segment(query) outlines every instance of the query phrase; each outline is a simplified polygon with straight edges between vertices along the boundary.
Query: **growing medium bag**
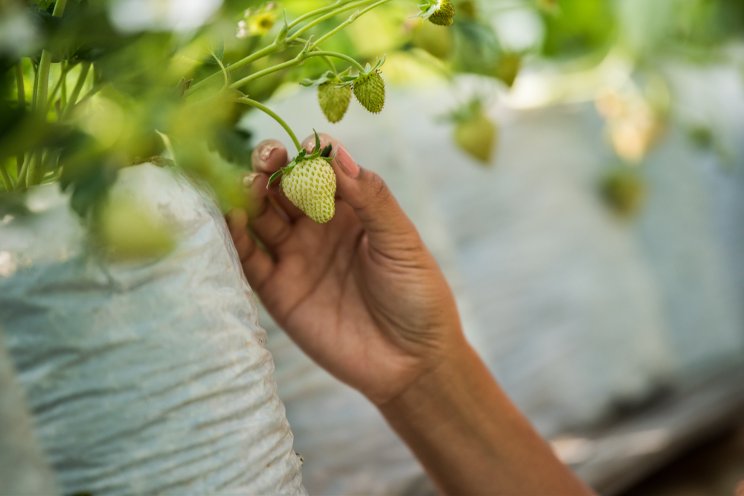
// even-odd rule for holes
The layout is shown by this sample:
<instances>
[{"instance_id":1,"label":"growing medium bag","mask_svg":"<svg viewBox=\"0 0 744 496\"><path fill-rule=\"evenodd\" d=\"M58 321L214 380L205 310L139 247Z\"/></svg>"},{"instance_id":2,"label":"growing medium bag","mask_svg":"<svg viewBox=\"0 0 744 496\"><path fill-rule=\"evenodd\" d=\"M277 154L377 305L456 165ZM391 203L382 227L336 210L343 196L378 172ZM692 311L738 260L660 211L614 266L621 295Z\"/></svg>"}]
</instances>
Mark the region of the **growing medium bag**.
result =
<instances>
[{"instance_id":1,"label":"growing medium bag","mask_svg":"<svg viewBox=\"0 0 744 496\"><path fill-rule=\"evenodd\" d=\"M40 187L27 194L27 213L0 215L0 316L7 348L26 396L38 437L63 493L131 494L304 494L300 473L300 460L291 447L293 440L273 378L274 364L264 345L265 333L258 325L255 306L221 215L210 198L176 173L147 164L123 170L113 192L153 212L158 223L172 227L177 235L176 247L165 256L146 262L115 262L95 255L86 239L87 232L55 185Z\"/></svg>"}]
</instances>

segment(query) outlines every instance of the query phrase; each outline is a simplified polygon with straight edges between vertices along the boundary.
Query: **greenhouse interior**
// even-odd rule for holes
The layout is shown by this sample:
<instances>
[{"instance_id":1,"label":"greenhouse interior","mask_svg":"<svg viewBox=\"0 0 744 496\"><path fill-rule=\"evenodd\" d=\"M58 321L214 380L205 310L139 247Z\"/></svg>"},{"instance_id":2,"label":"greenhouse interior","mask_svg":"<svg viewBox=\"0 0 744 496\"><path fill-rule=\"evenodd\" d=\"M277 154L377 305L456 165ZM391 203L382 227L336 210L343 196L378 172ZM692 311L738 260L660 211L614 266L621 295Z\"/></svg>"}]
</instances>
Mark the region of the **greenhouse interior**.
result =
<instances>
[{"instance_id":1,"label":"greenhouse interior","mask_svg":"<svg viewBox=\"0 0 744 496\"><path fill-rule=\"evenodd\" d=\"M345 495L396 496L473 495L744 496L744 1L724 0L0 0L0 495Z\"/></svg>"}]
</instances>

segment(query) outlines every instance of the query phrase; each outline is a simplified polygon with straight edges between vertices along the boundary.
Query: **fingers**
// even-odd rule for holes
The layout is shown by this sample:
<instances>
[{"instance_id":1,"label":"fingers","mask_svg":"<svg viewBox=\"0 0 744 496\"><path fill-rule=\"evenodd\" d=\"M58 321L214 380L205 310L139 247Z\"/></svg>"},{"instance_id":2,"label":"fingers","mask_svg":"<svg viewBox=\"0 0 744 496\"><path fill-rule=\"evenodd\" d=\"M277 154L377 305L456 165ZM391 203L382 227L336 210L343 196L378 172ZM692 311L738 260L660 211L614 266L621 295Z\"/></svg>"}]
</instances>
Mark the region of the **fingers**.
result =
<instances>
[{"instance_id":1,"label":"fingers","mask_svg":"<svg viewBox=\"0 0 744 496\"><path fill-rule=\"evenodd\" d=\"M252 287L258 291L269 278L274 268L274 263L269 255L258 247L255 241L249 234L247 230L248 219L248 215L246 211L241 209L235 209L228 213L226 218L229 230L239 256L240 262L247 280Z\"/></svg>"},{"instance_id":2,"label":"fingers","mask_svg":"<svg viewBox=\"0 0 744 496\"><path fill-rule=\"evenodd\" d=\"M288 219L280 209L268 198L269 193L266 187L268 182L268 177L264 174L258 174L253 181L250 187L250 193L253 200L259 206L255 211L254 215L250 220L250 228L257 238L271 251L275 251L288 239L292 232L292 226Z\"/></svg>"},{"instance_id":3,"label":"fingers","mask_svg":"<svg viewBox=\"0 0 744 496\"><path fill-rule=\"evenodd\" d=\"M255 172L263 173L268 175L272 174L288 163L288 153L285 147L277 140L265 140L257 145L252 154L252 164Z\"/></svg>"},{"instance_id":4,"label":"fingers","mask_svg":"<svg viewBox=\"0 0 744 496\"><path fill-rule=\"evenodd\" d=\"M332 144L332 162L337 178L337 195L352 206L367 233L370 243L378 249L395 248L410 243L412 239L418 240L418 234L409 218L405 214L381 177L376 174L361 167L338 141L323 133L320 137L322 147ZM314 137L310 137L302 144L307 148L314 147Z\"/></svg>"},{"instance_id":5,"label":"fingers","mask_svg":"<svg viewBox=\"0 0 744 496\"><path fill-rule=\"evenodd\" d=\"M264 140L254 150L252 156L253 171L265 174L269 176L284 166L288 164L288 153L286 147L276 140ZM278 181L269 187L269 197L278 205L292 222L303 216L302 212L287 199L282 192Z\"/></svg>"}]
</instances>

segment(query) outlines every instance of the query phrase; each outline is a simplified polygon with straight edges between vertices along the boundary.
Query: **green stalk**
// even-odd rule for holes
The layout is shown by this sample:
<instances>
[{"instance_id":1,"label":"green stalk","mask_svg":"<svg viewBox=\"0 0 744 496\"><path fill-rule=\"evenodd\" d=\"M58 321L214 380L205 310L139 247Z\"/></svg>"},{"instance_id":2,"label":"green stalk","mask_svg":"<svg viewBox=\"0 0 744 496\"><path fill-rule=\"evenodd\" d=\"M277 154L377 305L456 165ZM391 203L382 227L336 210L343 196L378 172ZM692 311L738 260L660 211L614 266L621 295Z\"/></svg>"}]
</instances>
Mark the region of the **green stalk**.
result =
<instances>
[{"instance_id":1,"label":"green stalk","mask_svg":"<svg viewBox=\"0 0 744 496\"><path fill-rule=\"evenodd\" d=\"M60 76L57 82L53 88L48 98L48 103L46 109L47 114L51 110L55 99L57 94L62 86L62 84L66 77L68 69L65 65L61 70Z\"/></svg>"},{"instance_id":2,"label":"green stalk","mask_svg":"<svg viewBox=\"0 0 744 496\"><path fill-rule=\"evenodd\" d=\"M290 30L306 20L316 16L324 14L335 9L340 6L344 3L342 0L338 0L330 5L317 9L314 11L308 12L302 15L293 21L287 26Z\"/></svg>"},{"instance_id":3,"label":"green stalk","mask_svg":"<svg viewBox=\"0 0 744 496\"><path fill-rule=\"evenodd\" d=\"M360 17L370 11L392 0L378 0L378 1L366 7L366 8L356 12L349 16L349 18L322 36L313 43L313 46L317 46L343 29L354 22Z\"/></svg>"},{"instance_id":4,"label":"green stalk","mask_svg":"<svg viewBox=\"0 0 744 496\"><path fill-rule=\"evenodd\" d=\"M344 12L355 8L364 6L374 1L375 0L360 0L344 4L339 8L337 8L317 18L310 22L291 35L287 37L287 41L289 42L293 41L307 31L315 26Z\"/></svg>"},{"instance_id":5,"label":"green stalk","mask_svg":"<svg viewBox=\"0 0 744 496\"><path fill-rule=\"evenodd\" d=\"M39 84L39 69L37 66L34 70L34 78L32 95L31 100L31 111L35 110L37 105L37 88Z\"/></svg>"},{"instance_id":6,"label":"green stalk","mask_svg":"<svg viewBox=\"0 0 744 496\"><path fill-rule=\"evenodd\" d=\"M259 102L246 97L242 97L237 99L238 102L257 108L268 115L278 123L287 133L293 142L298 152L302 151L302 146L296 135L288 124L281 117L268 107Z\"/></svg>"},{"instance_id":7,"label":"green stalk","mask_svg":"<svg viewBox=\"0 0 744 496\"><path fill-rule=\"evenodd\" d=\"M40 117L46 119L48 104L48 92L49 76L51 61L51 53L47 50L43 48L41 56L34 95L34 111L41 114ZM26 176L26 186L30 187L38 182L39 169L41 168L43 154L40 150L32 154L32 158ZM61 17L66 7L67 0L57 0L52 15L54 17Z\"/></svg>"},{"instance_id":8,"label":"green stalk","mask_svg":"<svg viewBox=\"0 0 744 496\"><path fill-rule=\"evenodd\" d=\"M229 65L225 66L225 70L229 72L243 67L257 60L273 53L278 49L278 44L275 42L272 43L252 54ZM192 93L200 88L216 77L222 74L221 70L214 73L191 86L186 93L187 95Z\"/></svg>"},{"instance_id":9,"label":"green stalk","mask_svg":"<svg viewBox=\"0 0 744 496\"><path fill-rule=\"evenodd\" d=\"M5 163L0 166L0 177L4 186L5 191L11 191L13 188L13 181L9 173L7 172Z\"/></svg>"},{"instance_id":10,"label":"green stalk","mask_svg":"<svg viewBox=\"0 0 744 496\"><path fill-rule=\"evenodd\" d=\"M18 101L21 107L25 107L25 91L23 70L21 61L16 66L16 81L17 89Z\"/></svg>"},{"instance_id":11,"label":"green stalk","mask_svg":"<svg viewBox=\"0 0 744 496\"><path fill-rule=\"evenodd\" d=\"M16 77L17 93L20 110L21 109L25 110L26 105L25 96L25 85L22 64L20 61L16 66ZM20 174L21 169L24 161L24 153L19 153L16 158L16 175Z\"/></svg>"},{"instance_id":12,"label":"green stalk","mask_svg":"<svg viewBox=\"0 0 744 496\"><path fill-rule=\"evenodd\" d=\"M62 81L59 112L58 113L58 117L61 117L62 113L62 110L66 107L67 103L67 79L66 74ZM69 71L69 66L68 69Z\"/></svg>"},{"instance_id":13,"label":"green stalk","mask_svg":"<svg viewBox=\"0 0 744 496\"><path fill-rule=\"evenodd\" d=\"M63 113L63 117L67 117L76 103L79 95L86 80L91 64L90 62L84 62L81 67L76 83L64 109Z\"/></svg>"},{"instance_id":14,"label":"green stalk","mask_svg":"<svg viewBox=\"0 0 744 496\"><path fill-rule=\"evenodd\" d=\"M49 51L44 49L41 56L39 67L39 76L37 82L37 86L35 89L35 109L40 112L46 110L48 104L47 99L48 93L49 73L51 62L51 55ZM67 0L57 0L54 7L52 17L62 17L66 6Z\"/></svg>"},{"instance_id":15,"label":"green stalk","mask_svg":"<svg viewBox=\"0 0 744 496\"><path fill-rule=\"evenodd\" d=\"M31 156L30 166L29 167L26 176L26 187L28 188L38 183L39 177L39 171L42 165L43 151L41 150L36 150Z\"/></svg>"},{"instance_id":16,"label":"green stalk","mask_svg":"<svg viewBox=\"0 0 744 496\"><path fill-rule=\"evenodd\" d=\"M335 52L329 51L310 51L306 56L306 58L315 57L321 57L325 58L328 57L337 58L343 60L347 62L356 68L360 71L364 71L365 69L357 60L349 56L342 53Z\"/></svg>"},{"instance_id":17,"label":"green stalk","mask_svg":"<svg viewBox=\"0 0 744 496\"><path fill-rule=\"evenodd\" d=\"M309 52L303 51L295 57L283 63L262 70L245 77L231 84L230 88L236 89L252 81L281 70L302 64L307 58L316 57L334 57L344 60L348 62L359 70L364 72L365 68L360 63L351 57L341 53L326 51L319 51Z\"/></svg>"},{"instance_id":18,"label":"green stalk","mask_svg":"<svg viewBox=\"0 0 744 496\"><path fill-rule=\"evenodd\" d=\"M288 28L296 27L300 23L307 19L320 15L320 17L309 23L287 38L286 42L296 41L299 36L309 29L322 22L348 10L366 5L375 0L358 0L345 3L338 1L330 5L305 14L296 19L289 24ZM275 41L260 50L249 55L225 67L228 73L241 68L257 60L274 53L280 49L280 45ZM187 95L192 93L220 75L222 71L218 71L205 78L191 86L187 92Z\"/></svg>"},{"instance_id":19,"label":"green stalk","mask_svg":"<svg viewBox=\"0 0 744 496\"><path fill-rule=\"evenodd\" d=\"M21 188L26 184L26 179L30 165L32 155L33 154L29 153L25 155L23 163L17 177L16 185L16 189Z\"/></svg>"}]
</instances>

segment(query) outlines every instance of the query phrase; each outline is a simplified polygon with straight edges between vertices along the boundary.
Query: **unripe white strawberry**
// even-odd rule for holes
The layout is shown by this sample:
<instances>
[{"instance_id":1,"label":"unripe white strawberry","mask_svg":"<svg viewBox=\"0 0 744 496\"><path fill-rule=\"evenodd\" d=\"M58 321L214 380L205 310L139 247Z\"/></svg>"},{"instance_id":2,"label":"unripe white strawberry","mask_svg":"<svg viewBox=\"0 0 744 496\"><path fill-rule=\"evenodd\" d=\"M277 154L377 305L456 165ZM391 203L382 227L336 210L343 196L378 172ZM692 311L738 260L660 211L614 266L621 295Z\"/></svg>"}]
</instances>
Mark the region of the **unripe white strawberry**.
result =
<instances>
[{"instance_id":1,"label":"unripe white strawberry","mask_svg":"<svg viewBox=\"0 0 744 496\"><path fill-rule=\"evenodd\" d=\"M336 177L329 158L331 150L331 145L321 150L319 136L315 132L315 146L312 152L302 151L285 167L274 173L269 180L269 185L281 176L281 188L287 199L309 217L316 222L321 224L329 222L335 214Z\"/></svg>"},{"instance_id":2,"label":"unripe white strawberry","mask_svg":"<svg viewBox=\"0 0 744 496\"><path fill-rule=\"evenodd\" d=\"M289 200L315 222L322 224L331 220L335 213L336 176L327 158L318 156L313 158L304 158L295 162L291 169L283 174L281 182L282 191Z\"/></svg>"}]
</instances>

